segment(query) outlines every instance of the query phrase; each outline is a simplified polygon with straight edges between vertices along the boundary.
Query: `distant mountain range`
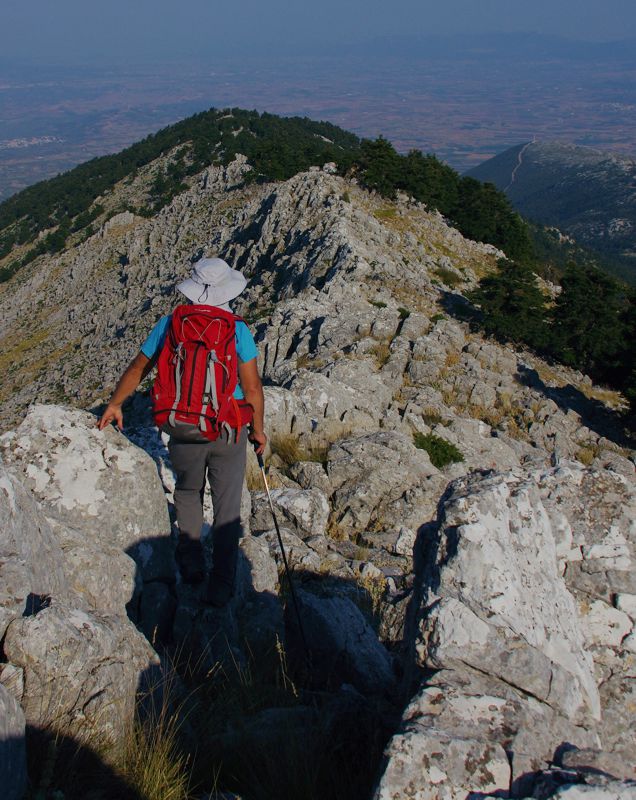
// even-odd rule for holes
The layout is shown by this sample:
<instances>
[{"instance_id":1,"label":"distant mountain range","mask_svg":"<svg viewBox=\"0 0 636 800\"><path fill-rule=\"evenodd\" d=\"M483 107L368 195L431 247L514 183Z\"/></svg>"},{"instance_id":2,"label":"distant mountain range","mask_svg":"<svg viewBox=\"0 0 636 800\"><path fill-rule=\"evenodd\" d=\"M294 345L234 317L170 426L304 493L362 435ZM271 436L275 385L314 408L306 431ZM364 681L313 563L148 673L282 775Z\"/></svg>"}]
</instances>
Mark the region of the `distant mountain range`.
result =
<instances>
[{"instance_id":1,"label":"distant mountain range","mask_svg":"<svg viewBox=\"0 0 636 800\"><path fill-rule=\"evenodd\" d=\"M372 48L375 53L384 56L419 57L447 59L474 56L481 60L491 58L499 59L503 57L538 59L551 58L589 61L595 58L635 61L636 57L636 39L626 39L617 41L595 42L572 39L561 36L526 32L510 33L435 35L388 35L348 45L349 52L368 53ZM338 50L345 49L343 45Z\"/></svg>"},{"instance_id":2,"label":"distant mountain range","mask_svg":"<svg viewBox=\"0 0 636 800\"><path fill-rule=\"evenodd\" d=\"M636 278L636 162L632 159L586 147L560 142L533 142L513 147L471 170L468 174L478 180L491 182L504 191L517 210L531 220L558 228L584 245L598 252L607 266L620 276L633 282Z\"/></svg>"}]
</instances>

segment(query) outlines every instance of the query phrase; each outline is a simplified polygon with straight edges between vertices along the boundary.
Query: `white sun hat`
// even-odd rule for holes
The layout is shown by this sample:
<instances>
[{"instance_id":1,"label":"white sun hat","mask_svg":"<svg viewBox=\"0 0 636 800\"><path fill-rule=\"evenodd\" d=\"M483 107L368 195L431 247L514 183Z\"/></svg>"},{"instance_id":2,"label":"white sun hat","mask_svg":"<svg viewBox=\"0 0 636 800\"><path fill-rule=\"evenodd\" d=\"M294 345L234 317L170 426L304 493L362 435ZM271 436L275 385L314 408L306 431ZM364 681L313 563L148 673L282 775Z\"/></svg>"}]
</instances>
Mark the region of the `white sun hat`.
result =
<instances>
[{"instance_id":1,"label":"white sun hat","mask_svg":"<svg viewBox=\"0 0 636 800\"><path fill-rule=\"evenodd\" d=\"M247 284L246 278L238 271L233 269L222 259L215 257L201 259L194 264L190 278L177 285L177 289L195 304L201 304L219 306L226 304L241 293Z\"/></svg>"}]
</instances>

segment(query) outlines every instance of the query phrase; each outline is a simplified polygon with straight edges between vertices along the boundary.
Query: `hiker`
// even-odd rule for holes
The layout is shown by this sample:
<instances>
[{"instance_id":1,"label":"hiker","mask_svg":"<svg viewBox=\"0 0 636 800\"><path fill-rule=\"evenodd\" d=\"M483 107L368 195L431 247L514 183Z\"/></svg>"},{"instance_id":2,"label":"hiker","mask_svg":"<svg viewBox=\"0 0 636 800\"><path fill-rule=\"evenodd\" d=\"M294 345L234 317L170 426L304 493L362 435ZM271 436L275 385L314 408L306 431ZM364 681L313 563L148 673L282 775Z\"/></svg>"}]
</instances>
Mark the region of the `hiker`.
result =
<instances>
[{"instance_id":1,"label":"hiker","mask_svg":"<svg viewBox=\"0 0 636 800\"><path fill-rule=\"evenodd\" d=\"M257 367L257 348L246 324L230 312L229 302L242 292L248 281L220 258L203 258L194 264L190 277L176 287L189 301L158 321L136 356L123 374L98 424L100 431L113 421L123 429L122 404L157 363L158 369L152 392L155 423L170 436L168 448L176 479L174 497L179 535L176 557L182 579L187 583L200 583L204 578L204 563L201 535L206 477L210 485L214 511L213 542L213 566L205 594L205 600L216 607L223 607L233 595L239 540L241 535L240 508L246 461L246 446L249 438L259 456L263 454L267 440L264 430L264 395Z\"/></svg>"}]
</instances>

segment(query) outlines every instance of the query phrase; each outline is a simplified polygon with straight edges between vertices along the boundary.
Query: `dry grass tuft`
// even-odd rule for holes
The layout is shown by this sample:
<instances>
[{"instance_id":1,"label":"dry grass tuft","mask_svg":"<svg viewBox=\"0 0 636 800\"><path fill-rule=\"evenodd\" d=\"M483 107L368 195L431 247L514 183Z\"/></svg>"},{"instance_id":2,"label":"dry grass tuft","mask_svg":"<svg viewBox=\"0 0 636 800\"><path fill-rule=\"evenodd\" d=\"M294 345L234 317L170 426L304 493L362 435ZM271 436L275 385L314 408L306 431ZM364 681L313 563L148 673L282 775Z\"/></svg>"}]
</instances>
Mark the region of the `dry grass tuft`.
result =
<instances>
[{"instance_id":1,"label":"dry grass tuft","mask_svg":"<svg viewBox=\"0 0 636 800\"><path fill-rule=\"evenodd\" d=\"M384 341L378 342L369 349L369 353L374 357L377 367L380 369L389 361L391 353L390 346L390 342Z\"/></svg>"},{"instance_id":2,"label":"dry grass tuft","mask_svg":"<svg viewBox=\"0 0 636 800\"><path fill-rule=\"evenodd\" d=\"M333 513L329 518L326 531L326 536L336 541L348 541L350 537L346 529L342 526Z\"/></svg>"},{"instance_id":3,"label":"dry grass tuft","mask_svg":"<svg viewBox=\"0 0 636 800\"><path fill-rule=\"evenodd\" d=\"M301 445L298 436L293 434L278 434L271 437L270 444L272 452L280 457L283 462L289 466L299 461L308 460L306 451Z\"/></svg>"},{"instance_id":4,"label":"dry grass tuft","mask_svg":"<svg viewBox=\"0 0 636 800\"><path fill-rule=\"evenodd\" d=\"M448 352L445 359L445 367L450 368L457 365L460 360L460 352Z\"/></svg>"},{"instance_id":5,"label":"dry grass tuft","mask_svg":"<svg viewBox=\"0 0 636 800\"><path fill-rule=\"evenodd\" d=\"M189 797L190 771L189 758L181 752L178 743L180 722L176 714L170 714L163 708L157 718L135 723L124 743L121 760L116 769L131 788L138 793L140 797L155 800L185 800Z\"/></svg>"},{"instance_id":6,"label":"dry grass tuft","mask_svg":"<svg viewBox=\"0 0 636 800\"><path fill-rule=\"evenodd\" d=\"M585 466L590 466L601 452L601 447L596 442L590 441L579 442L579 449L575 456L578 461Z\"/></svg>"}]
</instances>

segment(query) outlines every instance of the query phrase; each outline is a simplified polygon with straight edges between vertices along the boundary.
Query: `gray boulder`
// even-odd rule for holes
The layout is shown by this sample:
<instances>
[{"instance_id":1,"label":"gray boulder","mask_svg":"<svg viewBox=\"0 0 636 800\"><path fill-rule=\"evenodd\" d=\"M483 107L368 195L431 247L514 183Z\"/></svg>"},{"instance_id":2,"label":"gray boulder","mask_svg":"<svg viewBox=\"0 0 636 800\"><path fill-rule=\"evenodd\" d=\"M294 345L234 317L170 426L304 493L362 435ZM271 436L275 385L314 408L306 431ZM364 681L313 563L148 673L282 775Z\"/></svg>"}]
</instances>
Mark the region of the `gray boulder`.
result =
<instances>
[{"instance_id":1,"label":"gray boulder","mask_svg":"<svg viewBox=\"0 0 636 800\"><path fill-rule=\"evenodd\" d=\"M68 584L79 606L106 614L125 615L127 604L138 589L136 565L132 558L117 548L88 538L84 532L72 529L54 519L49 519L50 526L62 550L64 567Z\"/></svg>"},{"instance_id":2,"label":"gray boulder","mask_svg":"<svg viewBox=\"0 0 636 800\"><path fill-rule=\"evenodd\" d=\"M10 621L25 612L29 597L52 598L68 602L74 595L69 588L64 553L49 523L32 496L14 475L0 461L0 517L3 522L0 528L0 637L4 632Z\"/></svg>"},{"instance_id":3,"label":"gray boulder","mask_svg":"<svg viewBox=\"0 0 636 800\"><path fill-rule=\"evenodd\" d=\"M352 601L344 597L320 597L298 588L297 593L304 634L311 657L312 675L319 683L337 687L348 682L365 695L385 692L393 686L395 680L390 656L360 611ZM298 633L294 607L290 602L286 610L287 623Z\"/></svg>"},{"instance_id":4,"label":"gray boulder","mask_svg":"<svg viewBox=\"0 0 636 800\"><path fill-rule=\"evenodd\" d=\"M510 767L505 750L497 743L486 743L471 738L468 730L465 737L452 737L436 729L422 727L416 722L408 724L403 732L393 737L385 753L385 768L373 796L373 800L455 800L467 797L506 793L510 782Z\"/></svg>"},{"instance_id":5,"label":"gray boulder","mask_svg":"<svg viewBox=\"0 0 636 800\"><path fill-rule=\"evenodd\" d=\"M427 601L423 611L417 652L428 667L461 669L467 665L501 678L573 719L580 714L600 718L600 704L592 659L585 647L585 639L574 600L558 570L556 538L534 481L517 472L504 474L458 480L443 509L434 564L425 582Z\"/></svg>"},{"instance_id":6,"label":"gray boulder","mask_svg":"<svg viewBox=\"0 0 636 800\"><path fill-rule=\"evenodd\" d=\"M33 615L12 620L5 633L4 652L8 661L24 672L24 692L21 700L27 723L38 726L52 726L79 739L101 736L112 741L118 741L132 721L136 695L143 673L158 663L158 658L146 640L127 619L117 616L108 616L54 602Z\"/></svg>"},{"instance_id":7,"label":"gray boulder","mask_svg":"<svg viewBox=\"0 0 636 800\"><path fill-rule=\"evenodd\" d=\"M459 777L462 783L452 788L466 793L482 791L478 771L473 775L463 772L463 749L468 741L476 754L493 747L508 754L508 780L515 788L512 796L521 796L533 787L532 774L548 767L564 741L582 748L599 747L599 739L596 734L574 724L563 715L543 703L529 701L527 695L504 682L486 675L465 669L461 672L442 670L425 683L408 705L403 715L403 725L397 736L412 742L421 735L423 747L433 737L444 737L447 742L460 742L462 746L458 750L449 749L446 755L437 762L437 767L448 775ZM425 762L411 764L412 775L425 766ZM393 778L387 775L383 785L390 786ZM413 754L425 752L412 744ZM453 758L459 758L461 763L455 763Z\"/></svg>"},{"instance_id":8,"label":"gray boulder","mask_svg":"<svg viewBox=\"0 0 636 800\"><path fill-rule=\"evenodd\" d=\"M438 474L425 451L416 449L408 436L396 431L379 431L339 442L330 449L328 457L328 476L334 491L332 502L339 526L347 533L364 530L373 519L381 527L390 522L391 528L395 523L395 516L387 511L391 503L400 500L410 490L424 485L427 479Z\"/></svg>"},{"instance_id":9,"label":"gray boulder","mask_svg":"<svg viewBox=\"0 0 636 800\"><path fill-rule=\"evenodd\" d=\"M72 528L82 530L89 537L125 551L142 541L170 535L170 526L165 496L154 461L112 427L98 432L95 418L87 412L55 406L33 405L19 428L0 437L0 449L6 462L19 472L22 482L32 491L47 515Z\"/></svg>"},{"instance_id":10,"label":"gray boulder","mask_svg":"<svg viewBox=\"0 0 636 800\"><path fill-rule=\"evenodd\" d=\"M323 492L316 488L312 489L301 489L285 488L271 490L270 494L279 523L290 527L303 539L313 536L325 536L329 515L329 505ZM252 506L251 529L256 532L270 529L272 525L272 515L267 496L265 492L254 492L252 496Z\"/></svg>"}]
</instances>

